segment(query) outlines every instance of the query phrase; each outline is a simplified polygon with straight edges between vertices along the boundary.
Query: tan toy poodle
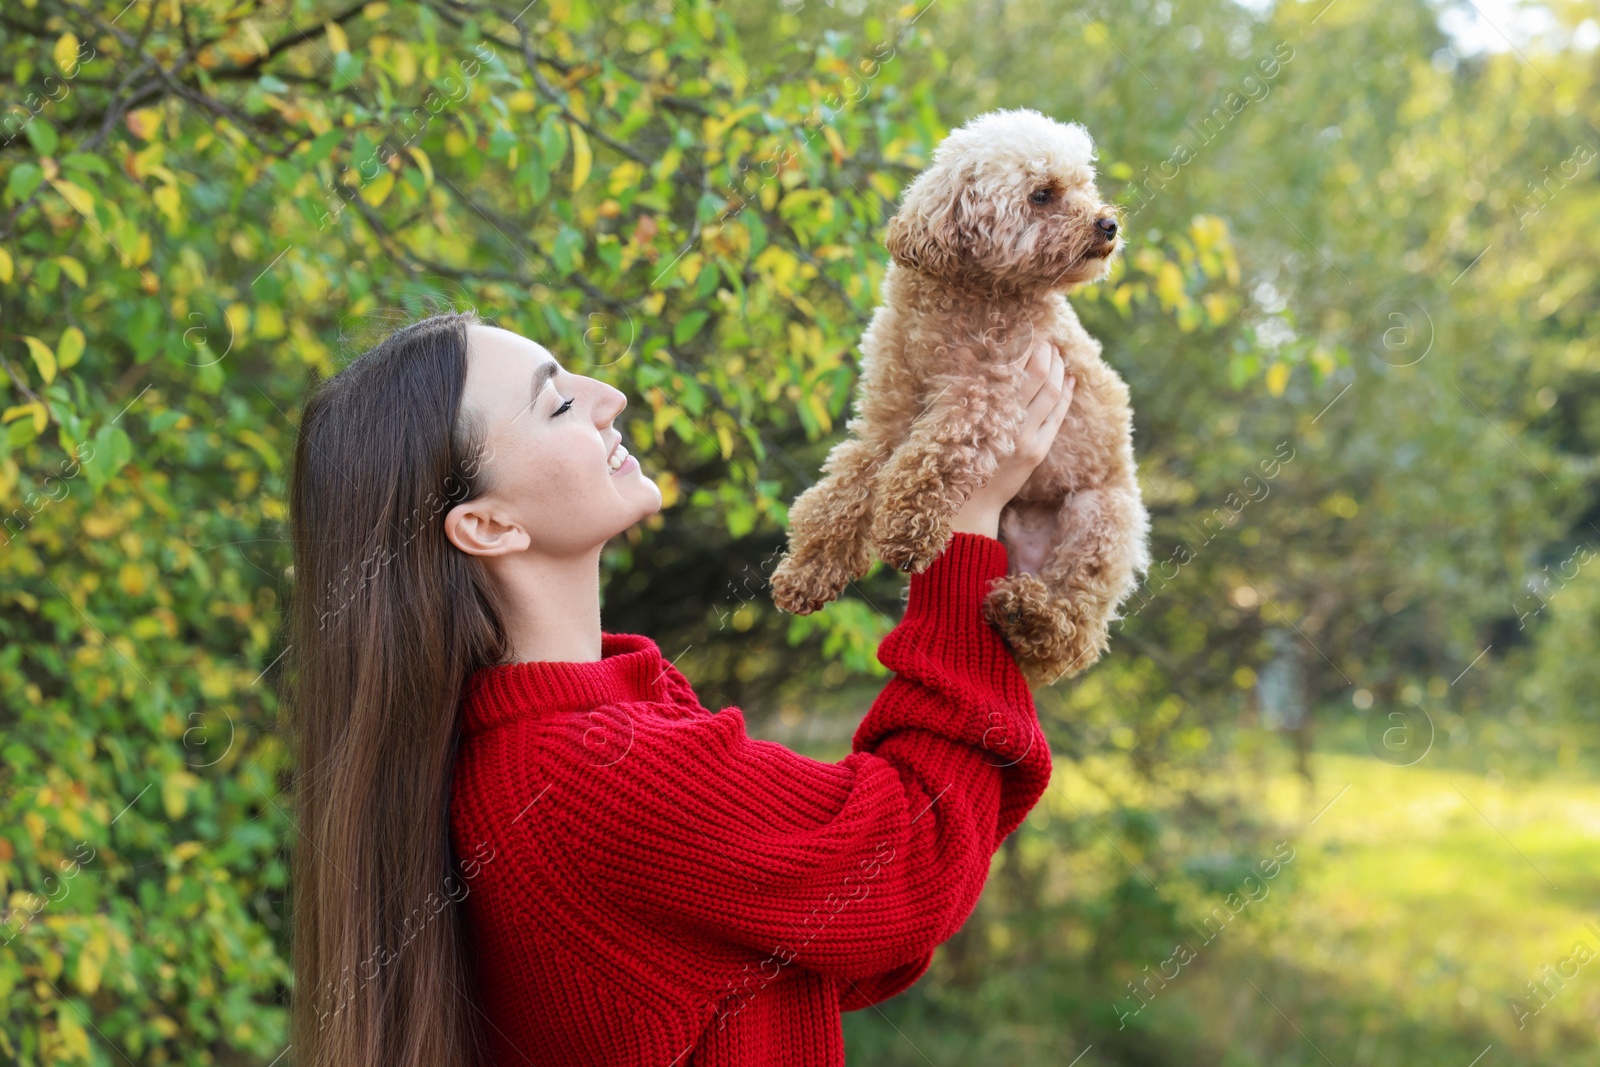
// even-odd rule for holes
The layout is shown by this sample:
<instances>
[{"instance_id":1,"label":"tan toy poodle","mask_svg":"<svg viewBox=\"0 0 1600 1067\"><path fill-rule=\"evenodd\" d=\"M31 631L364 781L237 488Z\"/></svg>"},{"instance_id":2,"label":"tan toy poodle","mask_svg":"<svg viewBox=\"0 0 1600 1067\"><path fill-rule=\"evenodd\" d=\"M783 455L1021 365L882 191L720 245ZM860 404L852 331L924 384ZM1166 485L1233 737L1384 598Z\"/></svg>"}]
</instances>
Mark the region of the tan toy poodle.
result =
<instances>
[{"instance_id":1,"label":"tan toy poodle","mask_svg":"<svg viewBox=\"0 0 1600 1067\"><path fill-rule=\"evenodd\" d=\"M971 492L994 475L998 456L1011 454L1024 414L1014 383L1037 336L1056 344L1076 382L1070 408L1049 453L1001 516L1000 535L1008 550L1011 573L995 582L985 601L985 615L1005 636L1030 683L1046 683L1078 673L1099 659L1118 606L1148 566L1148 517L1137 485L1128 388L1100 357L1101 344L1084 330L1065 296L1067 289L1103 278L1119 245L1117 211L1102 201L1094 184L1093 143L1083 126L1058 122L1029 108L985 113L950 134L933 152L931 165L911 183L886 232L891 261L883 283L882 299L862 339L862 367L848 436L829 452L821 479L792 503L788 551L771 579L775 604L798 615L818 610L870 567L869 547L902 571L920 572L945 548L954 516Z\"/></svg>"}]
</instances>

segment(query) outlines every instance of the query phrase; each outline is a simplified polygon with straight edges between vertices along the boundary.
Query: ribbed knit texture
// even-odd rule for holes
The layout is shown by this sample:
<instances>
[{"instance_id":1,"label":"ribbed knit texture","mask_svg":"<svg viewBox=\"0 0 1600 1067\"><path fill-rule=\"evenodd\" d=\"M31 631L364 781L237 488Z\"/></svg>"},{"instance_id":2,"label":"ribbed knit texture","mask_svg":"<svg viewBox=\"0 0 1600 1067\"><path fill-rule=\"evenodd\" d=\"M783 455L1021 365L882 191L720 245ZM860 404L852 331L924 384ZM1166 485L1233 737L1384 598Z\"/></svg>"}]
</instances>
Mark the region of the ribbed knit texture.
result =
<instances>
[{"instance_id":1,"label":"ribbed knit texture","mask_svg":"<svg viewBox=\"0 0 1600 1067\"><path fill-rule=\"evenodd\" d=\"M994 852L1044 792L1052 765L1028 687L1001 637L980 615L989 582L1007 572L1006 548L994 539L959 532L925 572L912 576L904 618L881 642L877 658L894 673L855 732L851 754L835 764L812 760L773 742L748 738L740 709L709 712L651 639L605 633L599 662L524 662L481 670L469 683L451 805L452 843L469 875L464 903L478 994L495 1067L835 1067L844 1063L840 1015L902 992L926 971L936 946L955 933L977 904Z\"/></svg>"}]
</instances>

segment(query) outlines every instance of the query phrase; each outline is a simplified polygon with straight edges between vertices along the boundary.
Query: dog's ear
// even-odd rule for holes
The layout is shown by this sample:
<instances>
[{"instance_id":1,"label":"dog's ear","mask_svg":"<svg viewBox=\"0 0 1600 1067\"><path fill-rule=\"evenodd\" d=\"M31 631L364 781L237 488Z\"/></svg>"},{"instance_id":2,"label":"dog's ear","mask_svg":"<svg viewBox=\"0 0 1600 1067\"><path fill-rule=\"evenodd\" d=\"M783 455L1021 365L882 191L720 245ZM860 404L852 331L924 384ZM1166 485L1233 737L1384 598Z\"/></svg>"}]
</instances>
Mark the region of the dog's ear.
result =
<instances>
[{"instance_id":1,"label":"dog's ear","mask_svg":"<svg viewBox=\"0 0 1600 1067\"><path fill-rule=\"evenodd\" d=\"M974 207L970 180L956 173L937 174L937 183L928 184L923 179L936 177L932 172L914 182L899 211L891 218L886 231L886 246L892 258L902 265L933 275L946 275L961 259Z\"/></svg>"}]
</instances>

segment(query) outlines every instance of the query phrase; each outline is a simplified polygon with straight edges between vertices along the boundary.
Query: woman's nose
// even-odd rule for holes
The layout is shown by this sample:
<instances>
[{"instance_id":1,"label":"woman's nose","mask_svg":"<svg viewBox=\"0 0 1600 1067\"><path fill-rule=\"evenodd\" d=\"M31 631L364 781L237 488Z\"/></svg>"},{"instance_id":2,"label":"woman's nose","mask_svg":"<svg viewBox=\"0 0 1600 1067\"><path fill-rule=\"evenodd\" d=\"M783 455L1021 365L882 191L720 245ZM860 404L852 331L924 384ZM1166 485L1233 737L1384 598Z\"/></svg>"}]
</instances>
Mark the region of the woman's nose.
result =
<instances>
[{"instance_id":1,"label":"woman's nose","mask_svg":"<svg viewBox=\"0 0 1600 1067\"><path fill-rule=\"evenodd\" d=\"M602 425L610 424L625 408L627 401L626 394L607 383L600 383L604 392L601 400L596 406L597 421Z\"/></svg>"}]
</instances>

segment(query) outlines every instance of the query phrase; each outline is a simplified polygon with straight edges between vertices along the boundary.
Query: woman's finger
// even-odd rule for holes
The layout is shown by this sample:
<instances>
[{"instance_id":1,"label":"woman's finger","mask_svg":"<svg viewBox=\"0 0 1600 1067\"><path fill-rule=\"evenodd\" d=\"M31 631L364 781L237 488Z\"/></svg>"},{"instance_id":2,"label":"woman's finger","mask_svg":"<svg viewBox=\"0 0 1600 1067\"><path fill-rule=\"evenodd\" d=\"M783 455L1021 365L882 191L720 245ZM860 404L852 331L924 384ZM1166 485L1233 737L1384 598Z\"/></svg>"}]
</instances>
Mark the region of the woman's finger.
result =
<instances>
[{"instance_id":1,"label":"woman's finger","mask_svg":"<svg viewBox=\"0 0 1600 1067\"><path fill-rule=\"evenodd\" d=\"M1059 398L1044 420L1039 431L1040 436L1046 444L1053 441L1070 407L1076 383L1075 376L1068 375L1065 380Z\"/></svg>"},{"instance_id":2,"label":"woman's finger","mask_svg":"<svg viewBox=\"0 0 1600 1067\"><path fill-rule=\"evenodd\" d=\"M1065 360L1052 345L1052 355L1048 370L1043 383L1028 406L1026 424L1031 429L1037 429L1049 416L1057 400L1066 376Z\"/></svg>"},{"instance_id":3,"label":"woman's finger","mask_svg":"<svg viewBox=\"0 0 1600 1067\"><path fill-rule=\"evenodd\" d=\"M1030 350L1019 391L1024 407L1030 406L1043 388L1048 384L1053 360L1056 354L1056 347L1046 339L1039 339Z\"/></svg>"},{"instance_id":4,"label":"woman's finger","mask_svg":"<svg viewBox=\"0 0 1600 1067\"><path fill-rule=\"evenodd\" d=\"M1070 405L1074 381L1070 376L1054 403L1037 425L1020 440L1024 443L1020 451L1034 463L1042 462L1050 452Z\"/></svg>"}]
</instances>

